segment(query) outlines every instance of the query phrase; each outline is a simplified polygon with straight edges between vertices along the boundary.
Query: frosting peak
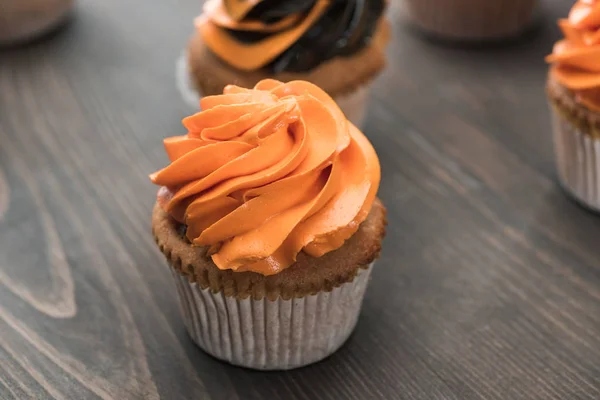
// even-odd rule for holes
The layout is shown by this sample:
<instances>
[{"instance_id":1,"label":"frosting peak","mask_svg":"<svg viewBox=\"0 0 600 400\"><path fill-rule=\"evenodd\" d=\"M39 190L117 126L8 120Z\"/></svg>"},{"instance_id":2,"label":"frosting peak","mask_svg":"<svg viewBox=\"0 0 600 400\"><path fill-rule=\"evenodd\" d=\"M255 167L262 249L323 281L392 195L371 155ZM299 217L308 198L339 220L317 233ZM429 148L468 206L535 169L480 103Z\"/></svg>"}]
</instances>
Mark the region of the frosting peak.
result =
<instances>
[{"instance_id":1,"label":"frosting peak","mask_svg":"<svg viewBox=\"0 0 600 400\"><path fill-rule=\"evenodd\" d=\"M385 8L385 0L209 0L205 5L203 14L196 19L196 25L204 41L211 51L233 67L248 71L266 67L275 72L289 71L296 72L305 72L336 56L352 54L368 43Z\"/></svg>"},{"instance_id":2,"label":"frosting peak","mask_svg":"<svg viewBox=\"0 0 600 400\"><path fill-rule=\"evenodd\" d=\"M561 19L558 24L566 37L555 44L552 54L546 57L546 61L553 64L551 71L552 76L567 88L577 92L578 99L583 103L596 110L600 110L600 105L597 100L597 91L600 87L600 0L578 0L572 8L567 19Z\"/></svg>"},{"instance_id":3,"label":"frosting peak","mask_svg":"<svg viewBox=\"0 0 600 400\"><path fill-rule=\"evenodd\" d=\"M284 83L273 80L262 80L252 90L230 85L225 88L223 95L204 97L200 103L204 111L182 120L188 131L187 135L168 138L164 142L171 164L149 176L153 183L162 186L158 194L158 202L172 217L187 226L186 235L193 245L209 246L212 259L220 269L257 272L266 275L276 274L294 263L297 255L302 250L313 256L320 256L341 246L358 228L368 215L378 187L380 176L379 163L373 148L361 132L347 120L333 100L318 87L303 81Z\"/></svg>"}]
</instances>

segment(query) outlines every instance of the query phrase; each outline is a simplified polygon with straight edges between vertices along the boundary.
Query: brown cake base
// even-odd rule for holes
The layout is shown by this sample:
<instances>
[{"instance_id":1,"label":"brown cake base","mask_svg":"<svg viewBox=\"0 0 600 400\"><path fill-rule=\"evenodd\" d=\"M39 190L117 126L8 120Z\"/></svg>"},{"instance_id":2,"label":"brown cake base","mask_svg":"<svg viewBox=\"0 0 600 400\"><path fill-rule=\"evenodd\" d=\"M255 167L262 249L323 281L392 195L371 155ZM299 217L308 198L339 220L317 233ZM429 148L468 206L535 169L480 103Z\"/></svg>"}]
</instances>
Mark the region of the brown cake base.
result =
<instances>
[{"instance_id":1,"label":"brown cake base","mask_svg":"<svg viewBox=\"0 0 600 400\"><path fill-rule=\"evenodd\" d=\"M220 270L207 255L207 247L193 247L183 234L179 224L171 218L156 204L153 211L152 226L155 239L171 267L184 276L191 282L198 283L202 289L209 288L213 291L223 291L226 296L234 296L244 298L251 296L255 299L266 297L273 299L280 297L285 299L301 297L321 291L330 291L335 287L352 280L359 270L368 266L378 257L381 247L381 242L385 233L386 211L381 202L376 200L369 215L356 232L342 247L319 258L315 258L301 252L295 264L275 275L267 276L251 272L236 272L229 270Z\"/></svg>"}]
</instances>

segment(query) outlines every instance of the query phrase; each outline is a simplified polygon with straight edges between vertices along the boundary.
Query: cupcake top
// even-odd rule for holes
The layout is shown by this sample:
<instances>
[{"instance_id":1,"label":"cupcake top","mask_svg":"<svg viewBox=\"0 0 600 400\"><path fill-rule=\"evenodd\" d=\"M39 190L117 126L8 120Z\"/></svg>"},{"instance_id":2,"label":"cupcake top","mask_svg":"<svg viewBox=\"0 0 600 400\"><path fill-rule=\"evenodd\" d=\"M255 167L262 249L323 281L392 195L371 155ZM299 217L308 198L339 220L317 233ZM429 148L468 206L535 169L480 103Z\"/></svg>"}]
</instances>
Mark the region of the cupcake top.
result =
<instances>
[{"instance_id":1,"label":"cupcake top","mask_svg":"<svg viewBox=\"0 0 600 400\"><path fill-rule=\"evenodd\" d=\"M186 226L186 235L192 245L208 246L213 261L221 270L251 271L266 275L276 274L293 264L300 250L317 257L341 247L367 217L376 195L380 178L379 161L370 143L360 131L349 122L333 100L323 91L314 85L303 81L284 83L273 80L262 80L252 90L230 85L225 88L223 95L205 97L200 101L203 111L182 120L188 134L165 139L164 143L171 164L149 176L153 183L162 186L158 193L158 203L172 217Z\"/></svg>"},{"instance_id":2,"label":"cupcake top","mask_svg":"<svg viewBox=\"0 0 600 400\"><path fill-rule=\"evenodd\" d=\"M565 38L555 44L552 54L546 57L546 61L553 64L551 68L551 76L564 86L577 93L578 100L590 108L600 111L600 97L598 89L600 85L600 0L580 0L575 3L570 12L568 18L559 20L559 25L564 34Z\"/></svg>"},{"instance_id":3,"label":"cupcake top","mask_svg":"<svg viewBox=\"0 0 600 400\"><path fill-rule=\"evenodd\" d=\"M210 0L205 5L203 14L196 19L196 25L206 45L220 58L237 69L248 71L266 68L275 73L286 71L293 72L305 72L336 56L351 55L366 45L370 40L385 7L385 0Z\"/></svg>"}]
</instances>

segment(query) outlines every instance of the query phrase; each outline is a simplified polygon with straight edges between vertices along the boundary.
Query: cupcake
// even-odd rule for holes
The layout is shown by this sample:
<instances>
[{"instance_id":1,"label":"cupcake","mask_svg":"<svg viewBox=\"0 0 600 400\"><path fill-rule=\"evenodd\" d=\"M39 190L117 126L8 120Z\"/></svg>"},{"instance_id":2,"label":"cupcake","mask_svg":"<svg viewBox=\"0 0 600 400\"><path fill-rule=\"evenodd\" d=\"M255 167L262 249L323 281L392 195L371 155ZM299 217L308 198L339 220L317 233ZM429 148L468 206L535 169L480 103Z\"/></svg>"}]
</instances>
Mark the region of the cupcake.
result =
<instances>
[{"instance_id":1,"label":"cupcake","mask_svg":"<svg viewBox=\"0 0 600 400\"><path fill-rule=\"evenodd\" d=\"M357 1L353 0L268 0L236 1L232 0L210 0L205 4L203 13L195 21L196 31L189 44L187 54L187 65L191 83L197 92L204 96L220 94L228 83L232 83L245 87L253 87L261 80L271 78L283 81L304 80L314 83L334 98L347 117L359 127L362 122L368 97L368 85L385 66L384 48L390 37L389 25L382 17L386 5L385 0Z\"/></svg>"},{"instance_id":2,"label":"cupcake","mask_svg":"<svg viewBox=\"0 0 600 400\"><path fill-rule=\"evenodd\" d=\"M284 83L270 79L261 81L251 90L228 84L222 94L201 98L202 111L182 120L188 134L169 138L163 141L171 164L150 176L151 181L160 186L152 218L153 235L169 265L178 293L184 322L191 337L198 346L213 356L235 365L264 370L295 368L321 360L336 351L350 335L357 321L363 297L385 230L385 208L376 197L380 176L378 158L368 140L344 115L330 96L313 84L303 81Z\"/></svg>"},{"instance_id":3,"label":"cupcake","mask_svg":"<svg viewBox=\"0 0 600 400\"><path fill-rule=\"evenodd\" d=\"M576 2L570 12L568 18L558 21L565 38L555 44L552 54L546 57L546 61L551 63L547 83L547 93L552 112L554 140L559 179L565 189L583 204L600 211L600 157L598 153L600 147L600 1L590 0Z\"/></svg>"},{"instance_id":4,"label":"cupcake","mask_svg":"<svg viewBox=\"0 0 600 400\"><path fill-rule=\"evenodd\" d=\"M74 0L2 0L0 6L0 45L8 45L33 39L42 35L50 31L60 25L70 13L74 5Z\"/></svg>"},{"instance_id":5,"label":"cupcake","mask_svg":"<svg viewBox=\"0 0 600 400\"><path fill-rule=\"evenodd\" d=\"M447 0L443 1L435 0L404 0L407 15L410 21L427 33L446 39L464 41L479 41L503 39L517 36L527 29L530 23L537 0Z\"/></svg>"}]
</instances>

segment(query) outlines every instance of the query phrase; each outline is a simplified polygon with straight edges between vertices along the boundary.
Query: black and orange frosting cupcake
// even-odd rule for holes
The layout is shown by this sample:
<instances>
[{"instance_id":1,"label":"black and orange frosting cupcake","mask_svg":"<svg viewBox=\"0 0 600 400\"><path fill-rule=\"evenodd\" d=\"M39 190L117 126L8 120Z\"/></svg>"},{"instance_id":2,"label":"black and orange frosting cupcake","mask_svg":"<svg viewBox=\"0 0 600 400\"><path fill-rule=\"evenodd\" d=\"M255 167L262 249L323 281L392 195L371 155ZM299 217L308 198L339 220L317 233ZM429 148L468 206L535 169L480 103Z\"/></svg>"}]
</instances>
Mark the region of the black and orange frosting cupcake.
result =
<instances>
[{"instance_id":1,"label":"black and orange frosting cupcake","mask_svg":"<svg viewBox=\"0 0 600 400\"><path fill-rule=\"evenodd\" d=\"M188 64L191 81L196 90L204 96L220 94L226 85L232 83L245 87L252 87L264 78L274 78L282 81L301 80L310 81L323 89L334 98L350 120L360 125L368 95L367 85L385 66L384 48L389 39L389 26L382 17L386 4L385 0L212 0L205 3L204 12L195 20L196 32L188 46Z\"/></svg>"},{"instance_id":2,"label":"black and orange frosting cupcake","mask_svg":"<svg viewBox=\"0 0 600 400\"><path fill-rule=\"evenodd\" d=\"M303 81L284 83L264 79L251 90L231 85L219 96L207 96L201 100L203 111L183 120L188 134L165 139L165 147L171 163L149 177L160 187L152 219L153 236L169 264L178 292L184 322L193 340L203 349L214 356L234 364L257 369L289 369L315 362L331 354L343 344L355 326L374 261L378 256L385 231L385 208L376 196L380 179L380 165L375 151L361 131L348 121L332 99L318 87Z\"/></svg>"}]
</instances>

